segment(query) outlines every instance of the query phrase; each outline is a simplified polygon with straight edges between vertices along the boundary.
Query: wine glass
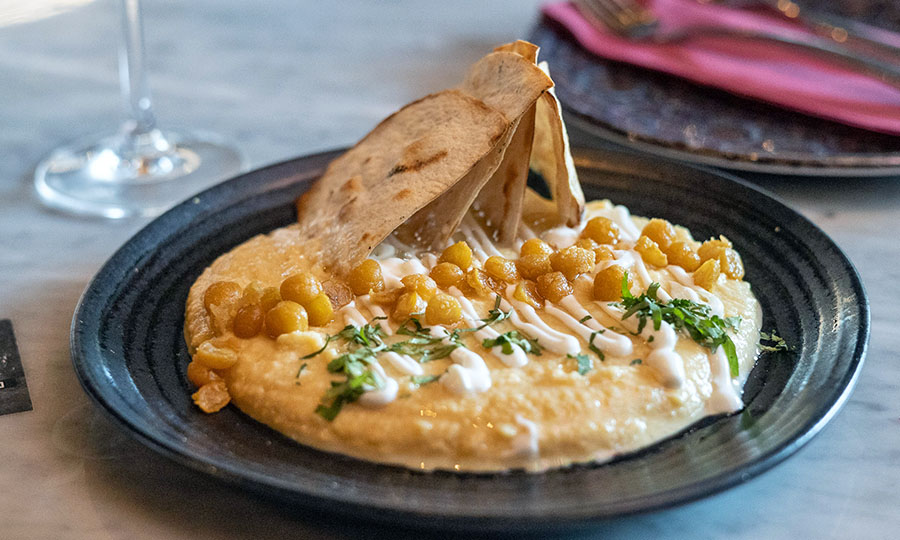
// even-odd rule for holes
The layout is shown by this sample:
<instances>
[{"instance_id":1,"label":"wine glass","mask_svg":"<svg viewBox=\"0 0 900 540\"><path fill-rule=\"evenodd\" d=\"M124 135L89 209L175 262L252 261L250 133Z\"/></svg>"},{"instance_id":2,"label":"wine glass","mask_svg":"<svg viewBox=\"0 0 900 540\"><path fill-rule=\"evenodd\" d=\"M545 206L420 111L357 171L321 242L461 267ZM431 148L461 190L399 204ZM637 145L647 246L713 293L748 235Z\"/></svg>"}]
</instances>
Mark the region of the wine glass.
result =
<instances>
[{"instance_id":1,"label":"wine glass","mask_svg":"<svg viewBox=\"0 0 900 540\"><path fill-rule=\"evenodd\" d=\"M208 133L179 133L158 129L146 77L140 0L121 0L124 34L124 42L119 55L119 70L122 93L130 116L116 133L93 136L57 149L37 165L34 175L35 188L41 200L48 206L77 214L119 218L156 215L211 184L241 171L244 167L243 155L219 137Z\"/></svg>"}]
</instances>

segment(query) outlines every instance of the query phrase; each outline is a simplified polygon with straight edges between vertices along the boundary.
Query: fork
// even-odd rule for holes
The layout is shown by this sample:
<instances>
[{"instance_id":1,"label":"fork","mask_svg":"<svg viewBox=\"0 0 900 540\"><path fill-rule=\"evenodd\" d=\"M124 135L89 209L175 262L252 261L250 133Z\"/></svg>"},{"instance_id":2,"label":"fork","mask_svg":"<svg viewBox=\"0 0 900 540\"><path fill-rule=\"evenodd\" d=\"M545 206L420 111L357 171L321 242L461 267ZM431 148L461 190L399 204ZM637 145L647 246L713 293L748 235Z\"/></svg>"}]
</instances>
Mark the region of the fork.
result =
<instances>
[{"instance_id":1,"label":"fork","mask_svg":"<svg viewBox=\"0 0 900 540\"><path fill-rule=\"evenodd\" d=\"M585 17L590 24L602 31L607 29L631 41L652 43L664 45L682 43L697 37L725 37L741 39L769 41L814 54L825 59L838 61L849 67L900 88L900 70L894 66L876 59L864 56L819 38L809 39L798 39L779 34L706 25L689 25L672 30L664 31L659 30L659 22L653 13L634 0L574 0L573 4Z\"/></svg>"}]
</instances>

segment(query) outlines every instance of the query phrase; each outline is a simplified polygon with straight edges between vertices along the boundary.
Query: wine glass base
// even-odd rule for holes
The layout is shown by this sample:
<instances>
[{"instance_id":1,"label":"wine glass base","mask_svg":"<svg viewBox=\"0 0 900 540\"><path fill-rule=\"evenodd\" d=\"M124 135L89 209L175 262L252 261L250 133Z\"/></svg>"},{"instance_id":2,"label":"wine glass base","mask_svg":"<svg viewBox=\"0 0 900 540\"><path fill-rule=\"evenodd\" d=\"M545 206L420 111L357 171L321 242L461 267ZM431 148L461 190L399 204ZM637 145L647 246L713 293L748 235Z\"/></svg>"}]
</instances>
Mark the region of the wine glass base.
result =
<instances>
[{"instance_id":1,"label":"wine glass base","mask_svg":"<svg viewBox=\"0 0 900 540\"><path fill-rule=\"evenodd\" d=\"M55 150L37 165L34 176L35 188L42 202L53 208L75 214L116 219L129 217L158 215L177 203L210 186L244 170L245 162L243 156L221 138L212 134L163 132L155 129L148 132L136 134L126 130L114 135L91 137Z\"/></svg>"}]
</instances>

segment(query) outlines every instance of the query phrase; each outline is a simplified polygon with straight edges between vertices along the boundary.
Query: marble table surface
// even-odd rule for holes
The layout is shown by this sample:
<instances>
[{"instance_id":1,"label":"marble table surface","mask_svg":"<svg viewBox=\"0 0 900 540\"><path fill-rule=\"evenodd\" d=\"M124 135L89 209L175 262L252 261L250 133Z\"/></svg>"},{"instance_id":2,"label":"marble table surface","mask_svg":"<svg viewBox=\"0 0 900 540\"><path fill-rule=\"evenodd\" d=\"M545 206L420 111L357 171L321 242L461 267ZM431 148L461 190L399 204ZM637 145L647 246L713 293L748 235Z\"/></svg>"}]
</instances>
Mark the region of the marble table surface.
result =
<instances>
[{"instance_id":1,"label":"marble table surface","mask_svg":"<svg viewBox=\"0 0 900 540\"><path fill-rule=\"evenodd\" d=\"M147 221L108 222L73 218L42 209L31 191L33 165L54 146L87 133L113 129L122 117L117 81L118 2L111 0L33 0L0 3L0 317L13 320L35 410L0 417L0 537L7 539L193 539L287 537L316 539L424 536L370 525L352 525L284 508L180 467L130 439L97 413L80 388L68 359L68 332L73 309L84 286L108 256ZM497 44L526 35L536 16L537 1L509 0L436 2L347 0L342 2L203 0L192 1L148 0L145 6L149 63L158 116L164 125L202 127L232 138L246 153L251 167L352 143L401 104L457 81L465 66ZM610 521L584 535L599 538L897 538L900 530L900 289L900 179L756 179L824 229L846 251L861 273L872 301L872 336L868 359L854 394L831 424L797 455L758 478L718 495L673 510Z\"/></svg>"}]
</instances>

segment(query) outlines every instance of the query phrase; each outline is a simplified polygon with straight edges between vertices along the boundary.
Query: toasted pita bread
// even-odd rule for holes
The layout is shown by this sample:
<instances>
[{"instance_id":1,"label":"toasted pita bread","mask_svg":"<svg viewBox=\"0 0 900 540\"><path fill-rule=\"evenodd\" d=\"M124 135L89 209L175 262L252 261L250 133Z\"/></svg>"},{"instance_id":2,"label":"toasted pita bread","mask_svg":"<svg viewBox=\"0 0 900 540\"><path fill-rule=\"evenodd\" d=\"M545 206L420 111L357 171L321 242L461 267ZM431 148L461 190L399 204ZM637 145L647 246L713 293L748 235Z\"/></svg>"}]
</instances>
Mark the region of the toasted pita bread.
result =
<instances>
[{"instance_id":1,"label":"toasted pita bread","mask_svg":"<svg viewBox=\"0 0 900 540\"><path fill-rule=\"evenodd\" d=\"M523 147L531 147L524 138L530 130L533 119L526 114L533 108L535 102L552 84L551 79L530 60L517 53L500 50L484 57L471 67L459 90L481 101L504 115L510 122L510 130L493 156L498 161L491 166L479 167L484 176L473 174L460 182L445 194L420 210L397 230L404 242L414 237L421 246L431 248L443 247L456 229L480 192L500 167L500 171L512 171L516 174L522 175L520 193L517 197L507 197L505 191L493 204L502 206L511 200L519 200L516 215L520 215L522 194L527 176L528 153L522 155ZM520 147L514 146L510 150L511 140L515 142L522 117L526 117L523 134L519 135ZM513 186L520 182L515 179Z\"/></svg>"},{"instance_id":2,"label":"toasted pita bread","mask_svg":"<svg viewBox=\"0 0 900 540\"><path fill-rule=\"evenodd\" d=\"M509 122L504 115L472 97L454 89L427 96L406 106L383 121L356 145L331 163L324 174L297 202L298 219L307 237L319 241L322 264L336 272L345 271L364 259L374 247L415 212L448 190L495 150L509 130Z\"/></svg>"},{"instance_id":3,"label":"toasted pita bread","mask_svg":"<svg viewBox=\"0 0 900 540\"><path fill-rule=\"evenodd\" d=\"M560 222L571 227L580 222L584 209L585 201L571 154L568 138L559 103L552 88L541 96L535 107L535 119L534 142L530 157L530 167L542 175L547 183L556 205ZM549 67L546 61L538 65L549 77Z\"/></svg>"}]
</instances>

